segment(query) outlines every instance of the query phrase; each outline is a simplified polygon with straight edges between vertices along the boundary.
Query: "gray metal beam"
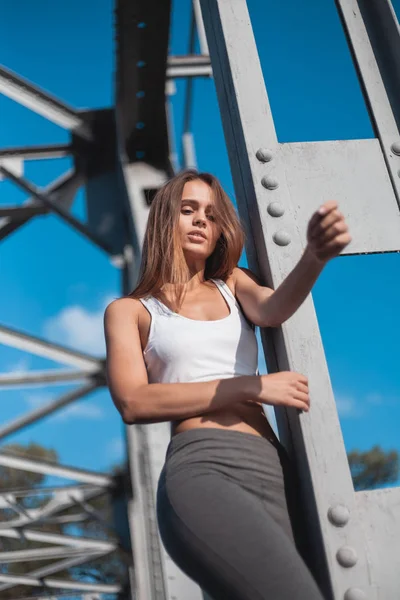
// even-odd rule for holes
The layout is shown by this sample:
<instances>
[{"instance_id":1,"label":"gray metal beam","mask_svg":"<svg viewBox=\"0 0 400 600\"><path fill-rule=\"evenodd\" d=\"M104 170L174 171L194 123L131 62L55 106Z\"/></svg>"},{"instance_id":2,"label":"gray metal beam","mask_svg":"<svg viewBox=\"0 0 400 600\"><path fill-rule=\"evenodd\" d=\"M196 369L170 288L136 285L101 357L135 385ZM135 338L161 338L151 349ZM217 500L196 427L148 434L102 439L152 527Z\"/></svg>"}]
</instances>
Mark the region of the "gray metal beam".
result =
<instances>
[{"instance_id":1,"label":"gray metal beam","mask_svg":"<svg viewBox=\"0 0 400 600\"><path fill-rule=\"evenodd\" d=\"M27 413L8 422L0 428L0 440L1 440L19 431L25 427L34 423L79 399L91 393L100 387L97 382L90 381L89 383L63 395L54 401L38 407Z\"/></svg>"},{"instance_id":2,"label":"gray metal beam","mask_svg":"<svg viewBox=\"0 0 400 600\"><path fill-rule=\"evenodd\" d=\"M36 596L21 596L8 599L10 600L56 600L64 598L67 598L67 600L71 600L71 594L67 592L63 593L54 592L50 595L47 593L42 596L34 595ZM97 593L99 592L93 593L94 592L81 594L74 592L74 600L103 600L105 594Z\"/></svg>"},{"instance_id":3,"label":"gray metal beam","mask_svg":"<svg viewBox=\"0 0 400 600\"><path fill-rule=\"evenodd\" d=\"M92 500L109 492L109 487L98 488L100 487L91 488L90 486L84 487L79 487L65 486L65 489L61 489L55 492L53 497L44 505L38 508L26 509L21 510L21 506L17 501L17 497L10 493L0 495L0 507L5 509L9 507L18 512L20 516L0 523L0 529L20 528L26 526L31 527L39 523L72 522L87 520L87 515L83 519L81 514L64 515L56 517L60 512L75 506L78 501ZM47 490L40 488L41 493L47 494ZM33 493L28 496L36 495Z\"/></svg>"},{"instance_id":4,"label":"gray metal beam","mask_svg":"<svg viewBox=\"0 0 400 600\"><path fill-rule=\"evenodd\" d=\"M26 192L30 194L54 212L76 230L108 254L113 254L112 248L99 236L90 231L86 225L77 219L68 211L61 206L47 194L42 192L30 182L24 178L17 176L7 169L1 166L0 167L0 173L2 174Z\"/></svg>"},{"instance_id":5,"label":"gray metal beam","mask_svg":"<svg viewBox=\"0 0 400 600\"><path fill-rule=\"evenodd\" d=\"M194 17L196 25L197 33L199 41L200 53L203 55L209 56L209 52L206 34L205 31L204 24L201 11L200 2L199 0L193 0L193 7Z\"/></svg>"},{"instance_id":6,"label":"gray metal beam","mask_svg":"<svg viewBox=\"0 0 400 600\"><path fill-rule=\"evenodd\" d=\"M72 479L72 480L103 487L112 487L114 483L113 478L108 475L75 468L47 462L14 456L8 453L0 452L0 466L48 475Z\"/></svg>"},{"instance_id":7,"label":"gray metal beam","mask_svg":"<svg viewBox=\"0 0 400 600\"><path fill-rule=\"evenodd\" d=\"M239 212L246 225L248 236L247 253L250 268L275 290L301 258L303 247L295 216L296 204L286 185L284 164L277 158L279 147L247 7L245 0L200 0L205 25ZM263 330L263 339L267 353L269 370L290 370L308 375L312 410L308 414L289 409L277 420L283 443L287 445L298 470L302 496L302 512L307 529L314 575L328 598L352 597L350 590L361 587L371 599L375 597L369 581L367 561L362 530L357 519L354 492L322 343L311 295L293 316L270 336ZM327 516L338 505L344 505L352 517L343 527L335 526ZM358 555L357 563L346 569L339 562L348 547ZM277 217L272 203L279 208Z\"/></svg>"},{"instance_id":8,"label":"gray metal beam","mask_svg":"<svg viewBox=\"0 0 400 600\"><path fill-rule=\"evenodd\" d=\"M57 559L70 557L78 555L81 556L84 551L80 548L72 548L56 546L52 546L48 547L42 547L33 549L29 549L0 552L0 563L11 563L26 562L47 559Z\"/></svg>"},{"instance_id":9,"label":"gray metal beam","mask_svg":"<svg viewBox=\"0 0 400 600\"><path fill-rule=\"evenodd\" d=\"M197 160L196 156L194 140L192 132L186 131L188 132L183 133L182 138L183 153L184 167L188 169L191 168L197 169Z\"/></svg>"},{"instance_id":10,"label":"gray metal beam","mask_svg":"<svg viewBox=\"0 0 400 600\"><path fill-rule=\"evenodd\" d=\"M16 585L20 584L25 585L37 585L45 587L52 587L47 577L54 574L68 569L75 566L80 565L104 556L108 552L86 552L78 556L66 558L58 562L54 562L50 564L33 570L24 574L23 581L13 581L13 576L6 575L3 579L4 583L0 587L0 592L10 589ZM66 589L78 589L90 590L90 588L80 588L80 582L74 582L68 579L68 583L71 583L72 587L68 588L67 584ZM59 584L62 580L53 580L54 587L58 588ZM36 581L38 583L26 583L28 578ZM0 581L2 581L1 575L0 577ZM92 591L96 591L94 588ZM104 589L100 591L105 591Z\"/></svg>"},{"instance_id":11,"label":"gray metal beam","mask_svg":"<svg viewBox=\"0 0 400 600\"><path fill-rule=\"evenodd\" d=\"M102 361L87 354L70 349L65 347L19 331L0 324L0 343L52 360L74 366L86 371L88 376L98 374L102 368Z\"/></svg>"},{"instance_id":12,"label":"gray metal beam","mask_svg":"<svg viewBox=\"0 0 400 600\"><path fill-rule=\"evenodd\" d=\"M49 208L42 206L5 206L0 208L0 219L4 217L9 218L15 221L27 220L33 217L43 215L49 213Z\"/></svg>"},{"instance_id":13,"label":"gray metal beam","mask_svg":"<svg viewBox=\"0 0 400 600\"><path fill-rule=\"evenodd\" d=\"M371 579L377 584L379 591L379 598L391 600L398 597L400 588L400 554L399 550L400 530L400 487L395 488L387 488L358 492L356 494L356 500L359 518L365 533L366 544L370 558L371 572Z\"/></svg>"},{"instance_id":14,"label":"gray metal beam","mask_svg":"<svg viewBox=\"0 0 400 600\"><path fill-rule=\"evenodd\" d=\"M95 486L80 484L76 485L72 484L71 485L45 486L38 488L24 488L12 489L0 492L0 509L1 507L1 501L3 496L13 496L17 498L40 495L40 496L44 493L66 492L74 494L75 493L97 492L104 493L104 490Z\"/></svg>"},{"instance_id":15,"label":"gray metal beam","mask_svg":"<svg viewBox=\"0 0 400 600\"><path fill-rule=\"evenodd\" d=\"M190 130L191 128L191 118L193 99L193 78L189 78L186 83L184 106L183 132L182 137L182 156L184 168L197 168L197 163L193 135ZM197 16L201 21L202 26L204 31L204 26L201 15L200 7L199 3L194 0L192 7L192 11L188 53L193 54L195 47L195 34L196 18L195 11L200 12L200 16ZM208 53L208 45L207 47L207 55Z\"/></svg>"},{"instance_id":16,"label":"gray metal beam","mask_svg":"<svg viewBox=\"0 0 400 600\"><path fill-rule=\"evenodd\" d=\"M183 64L175 66L167 68L167 77L170 79L186 78L201 77L212 77L212 69L211 65L203 64L197 64L189 65Z\"/></svg>"},{"instance_id":17,"label":"gray metal beam","mask_svg":"<svg viewBox=\"0 0 400 600\"><path fill-rule=\"evenodd\" d=\"M336 0L336 4L351 48L354 60L357 66L357 70L370 111L370 115L379 139L399 205L400 207L400 180L398 174L400 167L400 139L398 127L377 61L357 0ZM396 77L399 83L398 73L400 65L400 60L397 56L397 64L393 70L392 77ZM398 25L392 24L397 30L397 36L399 36ZM380 0L380 4L387 4L387 0ZM396 46L400 47L399 40ZM396 18L393 11L392 17ZM384 34L386 36L387 27Z\"/></svg>"},{"instance_id":18,"label":"gray metal beam","mask_svg":"<svg viewBox=\"0 0 400 600\"><path fill-rule=\"evenodd\" d=\"M207 55L190 53L186 55L169 55L168 59L168 63L167 74L169 69L176 68L186 68L207 67L211 68L211 64L210 57Z\"/></svg>"},{"instance_id":19,"label":"gray metal beam","mask_svg":"<svg viewBox=\"0 0 400 600\"><path fill-rule=\"evenodd\" d=\"M115 13L117 52L116 85L116 114L120 149L130 162L143 160L156 169L171 173L168 155L168 142L165 109L165 83L168 53L171 0L137 0L133 3L129 0L117 0Z\"/></svg>"},{"instance_id":20,"label":"gray metal beam","mask_svg":"<svg viewBox=\"0 0 400 600\"><path fill-rule=\"evenodd\" d=\"M43 579L39 579L31 576L21 576L1 575L0 573L0 582L4 582L4 585L0 586L0 592L18 585L23 585L37 587L43 587L51 589L67 589L82 592L101 592L111 594L118 594L121 590L121 586L118 584L102 584L98 583L94 584L68 580L51 578L47 577ZM59 571L66 567L66 563L64 566L60 566ZM69 566L73 566L72 561L69 561ZM75 561L75 564L81 564L81 562Z\"/></svg>"},{"instance_id":21,"label":"gray metal beam","mask_svg":"<svg viewBox=\"0 0 400 600\"><path fill-rule=\"evenodd\" d=\"M90 129L78 112L56 98L10 70L0 65L0 92L51 121L64 128L72 130L79 135L87 139L91 139Z\"/></svg>"},{"instance_id":22,"label":"gray metal beam","mask_svg":"<svg viewBox=\"0 0 400 600\"><path fill-rule=\"evenodd\" d=\"M64 157L72 154L72 146L69 144L53 144L51 145L43 145L27 146L6 148L0 149L0 159L12 157L20 158L24 160L28 160L47 159Z\"/></svg>"},{"instance_id":23,"label":"gray metal beam","mask_svg":"<svg viewBox=\"0 0 400 600\"><path fill-rule=\"evenodd\" d=\"M43 543L47 543L80 548L87 550L110 552L117 548L117 543L113 542L103 541L99 539L91 539L79 536L71 536L48 533L24 528L11 528L9 529L0 529L0 538L17 539Z\"/></svg>"},{"instance_id":24,"label":"gray metal beam","mask_svg":"<svg viewBox=\"0 0 400 600\"><path fill-rule=\"evenodd\" d=\"M400 251L400 213L379 141L375 139L362 139L315 142L301 142L280 144L275 153L273 162L267 169L272 175L277 161L283 165L287 187L290 195L297 200L293 214L304 246L307 238L307 225L310 217L319 206L322 198L337 198L352 234L352 241L342 254L346 255Z\"/></svg>"},{"instance_id":25,"label":"gray metal beam","mask_svg":"<svg viewBox=\"0 0 400 600\"><path fill-rule=\"evenodd\" d=\"M56 384L68 382L74 382L88 379L88 374L86 371L78 370L53 369L48 371L28 371L24 373L0 373L0 390L6 387L15 387L48 384Z\"/></svg>"},{"instance_id":26,"label":"gray metal beam","mask_svg":"<svg viewBox=\"0 0 400 600\"><path fill-rule=\"evenodd\" d=\"M61 206L65 209L69 209L72 204L73 200L78 189L82 184L84 180L84 175L73 170L69 170L41 190L44 194L49 195L56 200L57 204ZM0 218L0 240L5 238L27 222L32 217L28 216L23 218L13 219L6 217ZM43 209L43 203L34 198L29 198L22 206L38 206ZM49 213L51 211L46 207Z\"/></svg>"}]
</instances>

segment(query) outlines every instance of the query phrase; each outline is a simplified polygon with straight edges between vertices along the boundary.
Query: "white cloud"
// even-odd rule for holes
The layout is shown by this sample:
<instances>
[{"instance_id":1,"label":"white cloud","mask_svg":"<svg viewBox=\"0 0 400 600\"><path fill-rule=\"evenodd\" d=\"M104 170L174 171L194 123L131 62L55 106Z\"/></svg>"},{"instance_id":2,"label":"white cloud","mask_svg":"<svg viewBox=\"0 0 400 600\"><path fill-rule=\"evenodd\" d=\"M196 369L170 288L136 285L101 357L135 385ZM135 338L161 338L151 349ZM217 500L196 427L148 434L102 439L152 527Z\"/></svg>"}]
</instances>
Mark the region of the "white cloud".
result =
<instances>
[{"instance_id":1,"label":"white cloud","mask_svg":"<svg viewBox=\"0 0 400 600\"><path fill-rule=\"evenodd\" d=\"M360 408L358 403L355 398L348 396L336 396L335 400L338 412L340 417L345 418L357 418L361 416L362 412Z\"/></svg>"},{"instance_id":2,"label":"white cloud","mask_svg":"<svg viewBox=\"0 0 400 600\"><path fill-rule=\"evenodd\" d=\"M47 320L44 326L44 334L46 338L57 343L64 344L68 347L102 357L105 353L105 345L103 327L103 318L105 307L115 298L110 296L104 299L103 304L97 311L91 312L84 307L79 305L72 305L63 309L59 314Z\"/></svg>"},{"instance_id":3,"label":"white cloud","mask_svg":"<svg viewBox=\"0 0 400 600\"><path fill-rule=\"evenodd\" d=\"M104 411L94 403L86 400L78 401L59 409L48 417L53 418L53 422L64 422L74 418L92 420L99 420L104 418ZM56 398L47 394L30 394L25 396L25 401L29 408L34 409L49 403Z\"/></svg>"}]
</instances>

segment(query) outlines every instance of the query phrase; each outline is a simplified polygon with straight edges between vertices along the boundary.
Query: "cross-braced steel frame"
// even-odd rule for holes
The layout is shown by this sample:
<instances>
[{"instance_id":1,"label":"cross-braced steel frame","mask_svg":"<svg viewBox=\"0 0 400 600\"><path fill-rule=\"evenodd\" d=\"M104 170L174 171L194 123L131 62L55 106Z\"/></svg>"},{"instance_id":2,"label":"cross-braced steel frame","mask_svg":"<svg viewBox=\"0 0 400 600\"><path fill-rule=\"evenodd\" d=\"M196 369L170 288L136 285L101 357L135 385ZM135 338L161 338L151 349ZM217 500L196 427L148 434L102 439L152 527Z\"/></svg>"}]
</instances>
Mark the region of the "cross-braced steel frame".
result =
<instances>
[{"instance_id":1,"label":"cross-braced steel frame","mask_svg":"<svg viewBox=\"0 0 400 600\"><path fill-rule=\"evenodd\" d=\"M135 283L148 210L153 192L180 167L175 147L169 97L174 78L187 78L182 146L184 167L197 165L190 123L193 76L214 76L239 210L249 232L247 250L249 265L269 285L276 288L298 260L303 249L307 219L325 196L339 198L354 236L347 254L400 251L400 182L399 87L400 45L399 26L390 0L335 0L375 130L376 139L284 144L278 143L245 0L194 0L188 56L168 56L170 2L153 0L118 0L116 4L117 58L116 109L77 111L4 68L0 70L0 91L70 131L70 144L43 147L11 148L0 151L0 174L12 181L30 196L22 206L5 207L0 210L0 240L35 216L54 212L112 257L122 271L122 292L130 291ZM308 547L307 560L326 597L347 600L393 600L400 589L400 489L354 492L311 295L292 319L275 332L261 332L269 370L293 369L308 374L314 411L300 416L289 410L277 413L280 437L291 454L300 475L302 504ZM10 491L0 497L0 507L12 508L16 516L9 522L0 524L0 535L50 544L40 555L54 560L38 571L27 571L23 577L0 575L0 591L15 585L36 586L57 596L57 590L73 589L80 594L120 593L119 587L58 580L52 577L58 571L113 551L120 542L118 535L110 542L49 534L34 529L35 523L63 518L62 509L76 505L75 522L94 514L89 500L116 488L114 477L1 453L0 465L71 478L77 484L53 490L53 501L38 511L22 510L19 499L35 490ZM155 486L170 435L167 424L126 427L130 481L127 500L132 557L131 596L139 600L200 599L206 595L171 562L160 542L155 519ZM0 440L106 384L103 360L0 326L0 342L73 366L75 370L1 375L0 385L80 381L78 389L0 428ZM74 168L42 190L23 177L23 160L65 156L74 157ZM78 187L86 186L87 224L71 216L70 208ZM33 561L40 551L33 549L0 554L3 561ZM196 30L201 54L194 54Z\"/></svg>"},{"instance_id":2,"label":"cross-braced steel frame","mask_svg":"<svg viewBox=\"0 0 400 600\"><path fill-rule=\"evenodd\" d=\"M116 3L115 20L117 47L116 104L113 109L82 111L71 107L5 67L0 67L0 92L69 131L70 144L5 148L0 151L0 178L7 178L27 194L28 198L22 205L0 207L0 240L4 239L36 216L54 213L109 255L116 266L122 269L122 285L124 293L133 287L140 258L141 243L151 195L178 167L173 141L173 125L170 115L169 90L176 78L188 79L188 95L185 111L184 157L186 166L195 166L194 150L190 132L191 82L193 77L210 77L211 69L198 2L193 4L189 54L182 56L168 56L169 23L171 7L168 1L161 6L155 0L135 2L121 0ZM0 553L0 560L4 565L22 561L27 568L23 576L0 575L0 591L19 586L37 587L54 598L68 590L87 599L109 594L122 594L121 586L56 579L57 573L97 558L109 556L121 543L117 531L106 541L42 532L39 525L52 522L78 524L90 518L101 519L89 502L105 494L127 494L126 502L130 505L132 547L136 556L131 569L132 597L137 597L135 590L144 587L142 562L148 551L148 536L157 537L157 531L149 513L153 510L151 493L146 495L137 483L138 473L147 468L142 432L138 430L135 435L127 434L132 455L132 486L121 488L115 477L1 452L0 466L67 478L74 483L45 490L52 499L41 508L25 510L20 500L40 494L38 489L10 490L0 496L0 508L7 509L10 519L0 523L0 538L22 539L39 544L38 548ZM0 340L3 344L65 364L69 368L0 375L0 386L17 388L22 385L77 383L76 388L51 402L0 426L1 441L106 385L105 360L97 358L1 325ZM64 157L72 156L75 167L41 190L24 177L24 161ZM78 189L85 185L88 218L85 224L71 214L71 207ZM149 557L153 584L164 592L161 569L157 572L160 550L154 547ZM49 561L46 566L36 570L29 568L29 562L39 559ZM194 54L196 27L202 53ZM74 513L62 514L72 507L76 508ZM136 516L138 503L141 515Z\"/></svg>"}]
</instances>

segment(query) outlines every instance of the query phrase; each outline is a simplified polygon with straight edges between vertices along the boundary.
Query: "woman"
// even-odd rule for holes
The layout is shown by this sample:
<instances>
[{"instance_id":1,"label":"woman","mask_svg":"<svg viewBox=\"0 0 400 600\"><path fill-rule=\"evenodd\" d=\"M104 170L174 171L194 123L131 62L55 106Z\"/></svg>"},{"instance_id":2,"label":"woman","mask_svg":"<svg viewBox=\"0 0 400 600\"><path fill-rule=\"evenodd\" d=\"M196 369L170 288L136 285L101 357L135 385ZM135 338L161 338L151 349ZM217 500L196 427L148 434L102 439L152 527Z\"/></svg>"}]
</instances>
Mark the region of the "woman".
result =
<instances>
[{"instance_id":1,"label":"woman","mask_svg":"<svg viewBox=\"0 0 400 600\"><path fill-rule=\"evenodd\" d=\"M166 183L153 200L148 219L138 285L130 295L113 301L105 311L108 383L113 400L126 424L170 421L172 437L158 485L157 508L159 529L166 550L179 567L215 600L278 600L289 599L320 600L322 596L295 547L286 497L291 481L289 460L265 417L262 404L292 407L309 412L308 378L292 371L259 376L257 368L257 348L254 326L276 327L290 317L304 301L327 260L337 255L350 241L347 227L335 201L324 204L309 222L306 250L297 266L276 291L260 285L250 271L236 267L243 249L243 231L232 204L215 177L186 170Z\"/></svg>"}]
</instances>

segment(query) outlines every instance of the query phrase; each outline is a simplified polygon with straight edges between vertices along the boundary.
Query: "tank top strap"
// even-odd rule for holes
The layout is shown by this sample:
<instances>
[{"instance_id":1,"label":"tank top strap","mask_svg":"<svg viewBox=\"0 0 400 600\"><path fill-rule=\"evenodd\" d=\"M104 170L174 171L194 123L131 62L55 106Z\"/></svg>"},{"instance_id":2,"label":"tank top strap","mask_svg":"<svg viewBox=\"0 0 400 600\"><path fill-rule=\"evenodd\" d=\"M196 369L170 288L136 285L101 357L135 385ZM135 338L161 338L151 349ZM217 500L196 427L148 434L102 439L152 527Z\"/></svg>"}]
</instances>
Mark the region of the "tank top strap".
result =
<instances>
[{"instance_id":1,"label":"tank top strap","mask_svg":"<svg viewBox=\"0 0 400 600\"><path fill-rule=\"evenodd\" d=\"M139 298L140 301L145 307L153 318L163 313L169 313L171 312L169 308L161 303L153 296L146 296L148 297Z\"/></svg>"},{"instance_id":2,"label":"tank top strap","mask_svg":"<svg viewBox=\"0 0 400 600\"><path fill-rule=\"evenodd\" d=\"M236 308L236 299L229 287L223 280L217 279L213 279L211 280L215 283L227 302L230 307L235 306Z\"/></svg>"}]
</instances>

